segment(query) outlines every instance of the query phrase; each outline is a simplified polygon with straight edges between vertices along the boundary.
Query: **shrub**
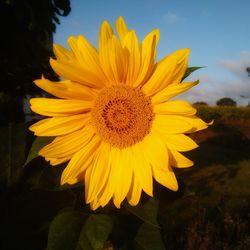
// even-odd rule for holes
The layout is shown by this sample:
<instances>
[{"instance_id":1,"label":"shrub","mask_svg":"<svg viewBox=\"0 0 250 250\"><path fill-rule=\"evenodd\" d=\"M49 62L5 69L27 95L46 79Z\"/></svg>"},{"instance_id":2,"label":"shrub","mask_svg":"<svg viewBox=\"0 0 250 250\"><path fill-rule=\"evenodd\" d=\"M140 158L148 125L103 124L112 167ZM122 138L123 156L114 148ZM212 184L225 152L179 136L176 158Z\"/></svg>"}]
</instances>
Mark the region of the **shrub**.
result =
<instances>
[{"instance_id":1,"label":"shrub","mask_svg":"<svg viewBox=\"0 0 250 250\"><path fill-rule=\"evenodd\" d=\"M217 106L235 106L238 104L232 99L227 97L223 97L225 98L222 98L216 102Z\"/></svg>"}]
</instances>

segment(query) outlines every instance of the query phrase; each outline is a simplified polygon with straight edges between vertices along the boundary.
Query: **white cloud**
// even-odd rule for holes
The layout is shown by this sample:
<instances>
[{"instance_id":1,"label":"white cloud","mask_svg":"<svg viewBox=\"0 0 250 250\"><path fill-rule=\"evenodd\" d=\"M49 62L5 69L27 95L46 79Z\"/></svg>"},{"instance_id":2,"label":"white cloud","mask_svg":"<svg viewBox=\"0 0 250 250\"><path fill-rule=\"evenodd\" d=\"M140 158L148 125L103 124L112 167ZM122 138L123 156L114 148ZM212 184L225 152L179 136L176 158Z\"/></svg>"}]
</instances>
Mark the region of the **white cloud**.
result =
<instances>
[{"instance_id":1,"label":"white cloud","mask_svg":"<svg viewBox=\"0 0 250 250\"><path fill-rule=\"evenodd\" d=\"M248 77L246 73L246 67L250 67L250 52L248 51L242 51L240 54L240 58L237 62L237 60L218 60L219 64L220 64L225 68L238 77L245 80Z\"/></svg>"},{"instance_id":2,"label":"white cloud","mask_svg":"<svg viewBox=\"0 0 250 250\"><path fill-rule=\"evenodd\" d=\"M164 21L165 21L169 24L173 24L179 22L181 20L182 20L184 19L178 16L174 13L168 12L167 14L163 16Z\"/></svg>"},{"instance_id":3,"label":"white cloud","mask_svg":"<svg viewBox=\"0 0 250 250\"><path fill-rule=\"evenodd\" d=\"M217 79L213 77L206 75L201 75L197 77L201 83L186 93L181 96L186 99L192 103L198 101L204 101L210 104L214 105L218 99L225 97L229 97L235 100L238 105L247 105L250 100L250 78L246 71L246 67L250 66L250 52L244 51L240 53L239 60L223 60L225 59L218 60L219 65L223 66L226 70L232 73L232 79Z\"/></svg>"}]
</instances>

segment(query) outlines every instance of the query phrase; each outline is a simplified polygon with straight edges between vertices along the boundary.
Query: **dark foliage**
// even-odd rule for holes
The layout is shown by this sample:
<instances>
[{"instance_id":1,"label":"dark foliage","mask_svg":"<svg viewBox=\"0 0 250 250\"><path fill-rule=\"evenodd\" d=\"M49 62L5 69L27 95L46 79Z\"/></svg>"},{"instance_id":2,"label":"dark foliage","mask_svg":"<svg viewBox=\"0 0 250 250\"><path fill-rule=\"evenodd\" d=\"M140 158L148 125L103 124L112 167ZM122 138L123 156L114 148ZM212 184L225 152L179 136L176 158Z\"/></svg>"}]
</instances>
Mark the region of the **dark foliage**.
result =
<instances>
[{"instance_id":1,"label":"dark foliage","mask_svg":"<svg viewBox=\"0 0 250 250\"><path fill-rule=\"evenodd\" d=\"M217 106L236 106L237 104L234 100L228 97L223 97L225 98L222 98L216 102Z\"/></svg>"},{"instance_id":2,"label":"dark foliage","mask_svg":"<svg viewBox=\"0 0 250 250\"><path fill-rule=\"evenodd\" d=\"M208 104L206 102L200 101L201 102L197 102L193 103L193 105L198 106L208 106Z\"/></svg>"},{"instance_id":3,"label":"dark foliage","mask_svg":"<svg viewBox=\"0 0 250 250\"><path fill-rule=\"evenodd\" d=\"M14 98L19 101L19 105L15 104L8 106L9 112L16 112L22 109L21 99L27 94L38 94L40 90L34 86L33 82L35 78L40 78L43 73L51 78L55 78L49 66L48 60L52 53L52 36L56 28L56 24L59 24L59 16L66 16L70 11L70 0L0 0L0 14L1 32L3 35L0 41L0 92L10 96L10 99ZM18 116L16 121L19 121Z\"/></svg>"},{"instance_id":4,"label":"dark foliage","mask_svg":"<svg viewBox=\"0 0 250 250\"><path fill-rule=\"evenodd\" d=\"M246 70L248 74L249 78L250 76L250 67L247 67Z\"/></svg>"}]
</instances>

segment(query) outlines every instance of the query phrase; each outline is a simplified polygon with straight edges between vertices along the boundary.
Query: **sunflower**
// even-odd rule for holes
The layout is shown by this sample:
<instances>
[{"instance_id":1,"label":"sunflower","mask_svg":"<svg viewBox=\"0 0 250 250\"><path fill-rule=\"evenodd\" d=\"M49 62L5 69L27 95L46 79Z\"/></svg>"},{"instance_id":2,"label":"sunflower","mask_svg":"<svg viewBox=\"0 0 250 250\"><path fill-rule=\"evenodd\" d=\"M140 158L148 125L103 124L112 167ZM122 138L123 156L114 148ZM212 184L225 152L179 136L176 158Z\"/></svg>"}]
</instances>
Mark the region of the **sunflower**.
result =
<instances>
[{"instance_id":1,"label":"sunflower","mask_svg":"<svg viewBox=\"0 0 250 250\"><path fill-rule=\"evenodd\" d=\"M59 45L54 45L54 52L57 59L50 59L51 68L63 79L57 82L53 82L43 77L35 82L36 86L58 98L34 98L30 100L32 110L41 115L49 117L34 124L29 128L38 136L51 136L55 137L54 141L40 150L39 155L43 156L52 165L57 165L67 161L68 163L61 176L61 184L73 184L81 181L85 182L85 199L92 209L107 205L111 199L118 209L125 198L133 206L138 204L142 191L153 197L153 179L162 185L174 191L178 190L178 184L172 167L182 168L191 167L194 163L179 153L197 148L197 144L186 135L208 127L208 125L196 116L196 110L185 101L170 99L196 85L199 81L191 82L181 82L187 68L189 49L181 49L156 62L156 48L159 38L159 33L157 29L150 32L140 44L134 30L128 30L123 18L119 17L116 23L117 38L108 22L104 21L101 26L99 36L99 50L93 47L83 36L69 37L68 42L70 50L64 48Z\"/></svg>"}]
</instances>

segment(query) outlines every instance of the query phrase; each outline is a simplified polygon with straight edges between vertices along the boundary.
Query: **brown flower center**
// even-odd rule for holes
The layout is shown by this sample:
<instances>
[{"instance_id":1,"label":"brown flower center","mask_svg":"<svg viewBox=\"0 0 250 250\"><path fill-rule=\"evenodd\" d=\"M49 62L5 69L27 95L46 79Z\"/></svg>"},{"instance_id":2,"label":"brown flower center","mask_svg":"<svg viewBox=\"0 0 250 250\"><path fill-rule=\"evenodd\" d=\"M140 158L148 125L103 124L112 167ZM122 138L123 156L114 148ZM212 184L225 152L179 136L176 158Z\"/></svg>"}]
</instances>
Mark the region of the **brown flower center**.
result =
<instances>
[{"instance_id":1,"label":"brown flower center","mask_svg":"<svg viewBox=\"0 0 250 250\"><path fill-rule=\"evenodd\" d=\"M145 96L140 89L135 89L125 85L116 85L102 90L95 101L92 111L92 120L98 135L102 137L103 140L118 148L125 148L131 146L136 143L143 140L143 139L150 131L152 121L154 116L150 98Z\"/></svg>"}]
</instances>

